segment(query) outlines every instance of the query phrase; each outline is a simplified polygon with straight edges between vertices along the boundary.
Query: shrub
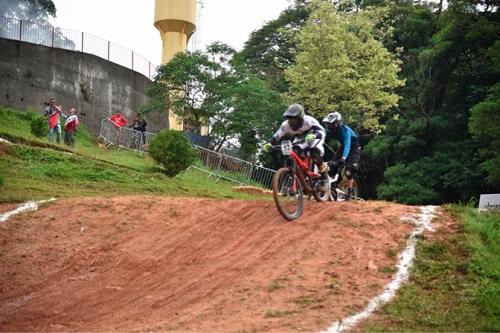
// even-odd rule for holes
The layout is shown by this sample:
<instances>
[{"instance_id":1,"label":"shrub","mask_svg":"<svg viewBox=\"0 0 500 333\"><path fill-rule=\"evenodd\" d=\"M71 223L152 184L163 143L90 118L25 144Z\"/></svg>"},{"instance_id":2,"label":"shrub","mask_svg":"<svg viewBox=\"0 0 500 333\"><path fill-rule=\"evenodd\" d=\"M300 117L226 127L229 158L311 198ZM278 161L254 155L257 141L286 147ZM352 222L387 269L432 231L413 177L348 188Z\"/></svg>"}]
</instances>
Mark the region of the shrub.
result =
<instances>
[{"instance_id":1,"label":"shrub","mask_svg":"<svg viewBox=\"0 0 500 333\"><path fill-rule=\"evenodd\" d=\"M47 136L48 132L47 120L42 117L33 117L31 121L31 132L34 136L38 138Z\"/></svg>"},{"instance_id":2,"label":"shrub","mask_svg":"<svg viewBox=\"0 0 500 333\"><path fill-rule=\"evenodd\" d=\"M181 132L170 130L163 130L152 140L149 146L149 153L155 160L163 165L167 176L172 177L188 168L195 160L197 156L195 149L191 146L189 142Z\"/></svg>"},{"instance_id":3,"label":"shrub","mask_svg":"<svg viewBox=\"0 0 500 333\"><path fill-rule=\"evenodd\" d=\"M4 178L2 174L0 172L0 186L1 188L4 184Z\"/></svg>"}]
</instances>

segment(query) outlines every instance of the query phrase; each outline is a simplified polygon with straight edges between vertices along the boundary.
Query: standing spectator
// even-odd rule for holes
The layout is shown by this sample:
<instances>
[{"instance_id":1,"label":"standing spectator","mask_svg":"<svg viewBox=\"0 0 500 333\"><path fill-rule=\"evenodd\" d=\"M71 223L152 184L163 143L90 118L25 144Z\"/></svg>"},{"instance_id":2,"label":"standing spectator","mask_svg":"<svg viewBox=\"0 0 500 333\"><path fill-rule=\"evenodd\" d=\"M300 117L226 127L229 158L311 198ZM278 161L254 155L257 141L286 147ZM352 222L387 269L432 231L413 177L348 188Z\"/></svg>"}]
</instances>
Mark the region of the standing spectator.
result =
<instances>
[{"instance_id":1,"label":"standing spectator","mask_svg":"<svg viewBox=\"0 0 500 333\"><path fill-rule=\"evenodd\" d=\"M61 131L61 127L59 118L61 114L62 110L62 105L57 106L55 103L55 98L50 98L47 108L45 110L44 115L48 120L49 134L48 138L51 143L53 142L53 135L55 130L57 136L56 140L59 145L60 143Z\"/></svg>"},{"instance_id":2,"label":"standing spectator","mask_svg":"<svg viewBox=\"0 0 500 333\"><path fill-rule=\"evenodd\" d=\"M70 115L67 116L64 128L65 133L64 140L65 144L74 148L75 146L74 134L78 128L79 124L78 118L76 114L76 110L73 106L70 110Z\"/></svg>"},{"instance_id":3,"label":"standing spectator","mask_svg":"<svg viewBox=\"0 0 500 333\"><path fill-rule=\"evenodd\" d=\"M137 113L135 118L131 126L132 128L133 129L140 132L141 134L142 142L144 145L145 141L145 133L147 125L146 121L143 119L141 113Z\"/></svg>"},{"instance_id":4,"label":"standing spectator","mask_svg":"<svg viewBox=\"0 0 500 333\"><path fill-rule=\"evenodd\" d=\"M117 113L113 115L112 115L110 119L113 124L115 128L116 145L119 146L120 144L120 139L121 127L128 125L127 124L127 119L122 115L120 111L117 111Z\"/></svg>"}]
</instances>

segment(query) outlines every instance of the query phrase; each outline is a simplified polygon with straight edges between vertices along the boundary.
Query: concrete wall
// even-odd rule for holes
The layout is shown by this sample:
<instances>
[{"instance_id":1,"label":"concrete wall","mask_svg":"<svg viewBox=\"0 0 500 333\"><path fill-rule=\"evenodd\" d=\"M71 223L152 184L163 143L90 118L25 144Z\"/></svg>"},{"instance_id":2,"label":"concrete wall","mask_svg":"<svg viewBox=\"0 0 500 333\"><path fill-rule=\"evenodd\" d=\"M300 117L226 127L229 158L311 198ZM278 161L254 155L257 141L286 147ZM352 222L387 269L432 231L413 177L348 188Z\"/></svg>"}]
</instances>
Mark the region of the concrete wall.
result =
<instances>
[{"instance_id":1,"label":"concrete wall","mask_svg":"<svg viewBox=\"0 0 500 333\"><path fill-rule=\"evenodd\" d=\"M46 47L33 44L0 38L0 105L21 109L32 108L42 113L45 107L44 103L51 97L55 98L57 104L63 105L63 112L68 111L71 106L76 107L80 120L95 134L99 133L101 119L108 117L119 110L125 115L130 122L134 119L135 114L146 101L145 91L151 81L143 75L121 66L107 61L96 56L74 51ZM168 127L168 118L164 113L145 116L148 126L147 131L156 131Z\"/></svg>"}]
</instances>

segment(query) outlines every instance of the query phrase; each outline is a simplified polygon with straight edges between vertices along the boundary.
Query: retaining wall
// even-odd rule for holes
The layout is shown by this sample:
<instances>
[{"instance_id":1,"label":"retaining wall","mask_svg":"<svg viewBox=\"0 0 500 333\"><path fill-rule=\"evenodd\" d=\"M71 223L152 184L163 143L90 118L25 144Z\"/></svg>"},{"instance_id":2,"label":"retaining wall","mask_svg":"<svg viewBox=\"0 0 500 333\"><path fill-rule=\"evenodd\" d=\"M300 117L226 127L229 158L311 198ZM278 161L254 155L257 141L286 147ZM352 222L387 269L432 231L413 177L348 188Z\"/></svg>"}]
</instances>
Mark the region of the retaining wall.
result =
<instances>
[{"instance_id":1,"label":"retaining wall","mask_svg":"<svg viewBox=\"0 0 500 333\"><path fill-rule=\"evenodd\" d=\"M68 110L72 105L77 108L80 121L86 125L93 133L98 134L100 129L101 120L120 110L130 122L134 119L135 114L147 100L146 90L151 81L143 75L124 67L89 54L61 49L52 48L23 42L0 38L0 105L7 106L23 110L31 108L42 113L45 107L44 103L51 97L55 98L57 104L63 105L63 112ZM148 126L147 131L154 132L168 127L168 118L163 113L145 116Z\"/></svg>"}]
</instances>

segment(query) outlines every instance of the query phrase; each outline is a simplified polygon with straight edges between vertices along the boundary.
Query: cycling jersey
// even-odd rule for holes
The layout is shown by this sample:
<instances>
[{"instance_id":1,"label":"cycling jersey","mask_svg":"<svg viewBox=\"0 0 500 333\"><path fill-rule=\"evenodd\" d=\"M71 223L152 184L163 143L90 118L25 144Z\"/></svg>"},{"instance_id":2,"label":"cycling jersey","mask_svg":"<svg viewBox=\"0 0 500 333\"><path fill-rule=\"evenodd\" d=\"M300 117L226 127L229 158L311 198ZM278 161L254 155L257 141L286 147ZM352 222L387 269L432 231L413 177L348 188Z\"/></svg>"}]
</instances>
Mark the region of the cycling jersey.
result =
<instances>
[{"instance_id":1,"label":"cycling jersey","mask_svg":"<svg viewBox=\"0 0 500 333\"><path fill-rule=\"evenodd\" d=\"M271 144L274 145L286 134L291 134L296 136L294 143L296 143L303 148L308 146L317 148L321 153L321 157L324 153L324 149L323 144L326 136L324 127L312 116L305 115L303 119L303 123L299 129L295 130L291 128L287 120L283 122L277 132L273 135L271 140ZM308 145L304 141L304 136L310 133L315 134L316 138L312 143Z\"/></svg>"},{"instance_id":2,"label":"cycling jersey","mask_svg":"<svg viewBox=\"0 0 500 333\"><path fill-rule=\"evenodd\" d=\"M329 129L327 130L326 139L327 143L331 138L335 139L341 143L342 147L342 158L347 159L352 148L358 148L359 145L356 133L348 126L343 124L334 132Z\"/></svg>"}]
</instances>

